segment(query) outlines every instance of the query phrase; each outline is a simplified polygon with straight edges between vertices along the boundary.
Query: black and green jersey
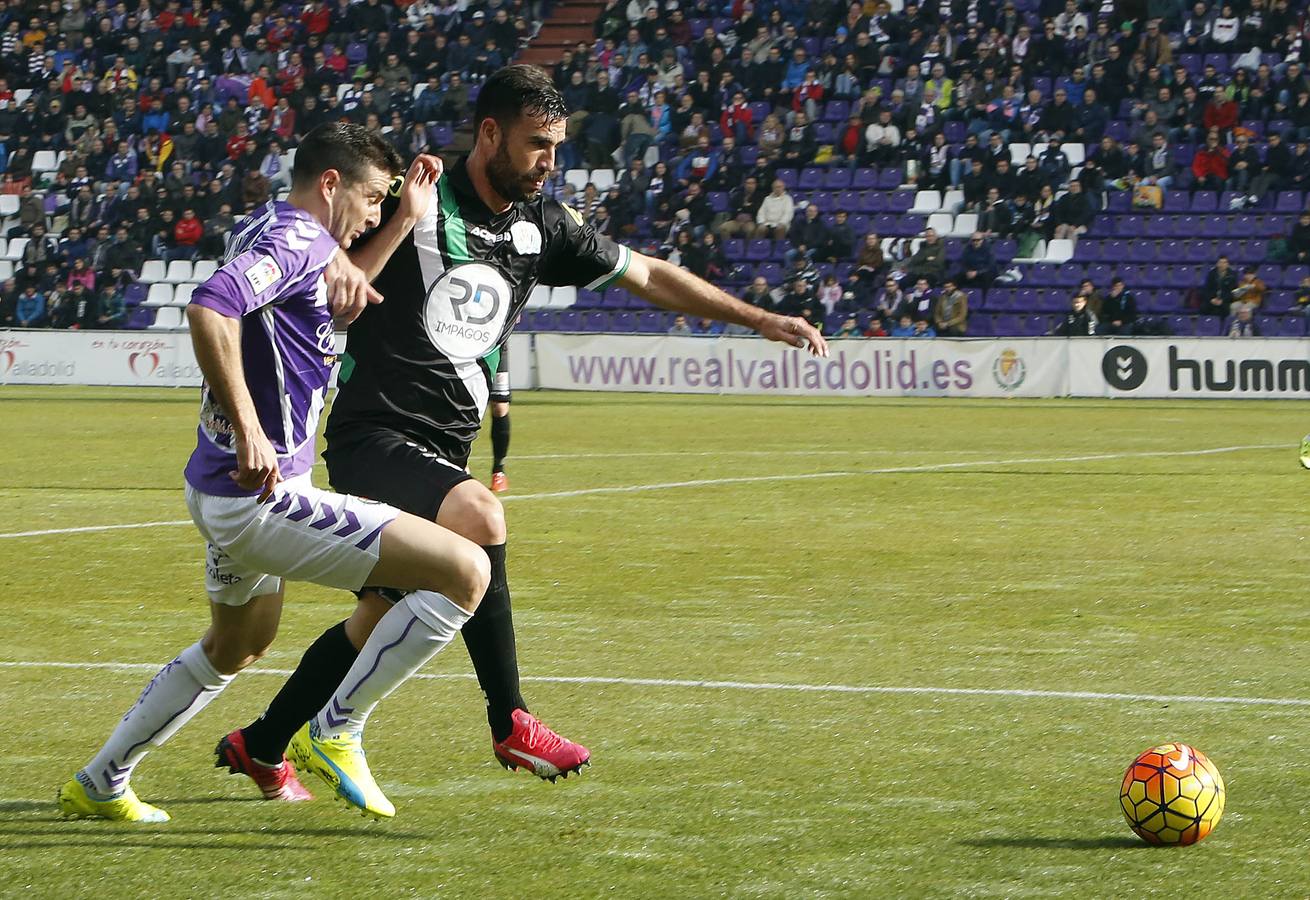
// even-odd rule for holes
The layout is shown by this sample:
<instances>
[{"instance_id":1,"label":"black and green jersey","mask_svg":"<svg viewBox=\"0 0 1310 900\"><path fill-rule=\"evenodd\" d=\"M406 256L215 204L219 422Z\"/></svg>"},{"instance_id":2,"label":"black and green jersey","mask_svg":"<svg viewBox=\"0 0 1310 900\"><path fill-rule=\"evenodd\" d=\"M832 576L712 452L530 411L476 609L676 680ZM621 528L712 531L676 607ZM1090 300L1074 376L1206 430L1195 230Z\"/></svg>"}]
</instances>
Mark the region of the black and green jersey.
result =
<instances>
[{"instance_id":1,"label":"black and green jersey","mask_svg":"<svg viewBox=\"0 0 1310 900\"><path fill-rule=\"evenodd\" d=\"M493 214L478 198L462 160L440 179L428 212L392 256L374 283L385 301L366 310L350 328L339 377L339 390L325 431L329 443L383 428L397 433L462 465L480 426L499 353L533 288L538 284L603 289L622 276L632 258L629 249L595 233L575 210L550 199L516 203L503 213ZM400 179L384 205L383 220L397 209Z\"/></svg>"}]
</instances>

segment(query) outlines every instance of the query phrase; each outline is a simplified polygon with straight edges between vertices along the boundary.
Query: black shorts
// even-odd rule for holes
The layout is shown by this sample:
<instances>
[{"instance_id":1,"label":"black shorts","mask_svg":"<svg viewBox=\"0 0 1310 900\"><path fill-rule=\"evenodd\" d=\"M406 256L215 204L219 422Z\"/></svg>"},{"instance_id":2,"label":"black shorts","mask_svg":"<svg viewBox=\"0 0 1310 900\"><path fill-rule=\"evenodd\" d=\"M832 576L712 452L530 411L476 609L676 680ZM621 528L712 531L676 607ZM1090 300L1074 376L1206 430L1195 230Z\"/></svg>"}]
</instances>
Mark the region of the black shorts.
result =
<instances>
[{"instance_id":1,"label":"black shorts","mask_svg":"<svg viewBox=\"0 0 1310 900\"><path fill-rule=\"evenodd\" d=\"M494 374L489 397L489 401L507 403L511 402L510 375L508 361L508 345L501 348L496 372Z\"/></svg>"},{"instance_id":2,"label":"black shorts","mask_svg":"<svg viewBox=\"0 0 1310 900\"><path fill-rule=\"evenodd\" d=\"M383 502L409 513L434 522L444 499L454 487L473 478L465 468L468 459L450 460L435 451L426 448L395 432L381 430L342 438L330 443L322 455L327 465L329 481L335 491Z\"/></svg>"}]
</instances>

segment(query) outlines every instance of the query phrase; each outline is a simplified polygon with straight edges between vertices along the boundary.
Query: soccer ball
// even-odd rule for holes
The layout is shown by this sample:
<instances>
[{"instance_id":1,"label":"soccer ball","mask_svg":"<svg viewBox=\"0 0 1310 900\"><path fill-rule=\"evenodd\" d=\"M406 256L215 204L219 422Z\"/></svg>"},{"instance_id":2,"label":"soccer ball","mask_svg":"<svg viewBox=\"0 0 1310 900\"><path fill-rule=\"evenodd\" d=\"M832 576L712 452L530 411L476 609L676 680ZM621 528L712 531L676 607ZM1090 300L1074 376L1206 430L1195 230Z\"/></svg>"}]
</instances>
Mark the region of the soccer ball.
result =
<instances>
[{"instance_id":1,"label":"soccer ball","mask_svg":"<svg viewBox=\"0 0 1310 900\"><path fill-rule=\"evenodd\" d=\"M1120 791L1120 805L1129 825L1136 834L1149 843L1157 845L1192 845L1208 835L1219 823L1225 804L1225 786L1218 770L1204 754L1185 744L1170 743L1148 749L1136 758L1125 774Z\"/></svg>"}]
</instances>

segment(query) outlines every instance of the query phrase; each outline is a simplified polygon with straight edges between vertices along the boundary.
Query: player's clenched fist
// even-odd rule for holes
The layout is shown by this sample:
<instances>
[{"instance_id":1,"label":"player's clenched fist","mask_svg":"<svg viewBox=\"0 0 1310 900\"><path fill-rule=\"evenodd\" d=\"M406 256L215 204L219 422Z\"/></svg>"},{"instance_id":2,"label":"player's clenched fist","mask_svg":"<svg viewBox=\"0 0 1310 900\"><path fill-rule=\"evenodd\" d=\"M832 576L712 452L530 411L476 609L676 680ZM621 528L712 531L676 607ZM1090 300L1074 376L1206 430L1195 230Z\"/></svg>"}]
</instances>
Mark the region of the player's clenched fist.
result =
<instances>
[{"instance_id":1,"label":"player's clenched fist","mask_svg":"<svg viewBox=\"0 0 1310 900\"><path fill-rule=\"evenodd\" d=\"M261 503L270 497L277 483L282 480L275 451L265 434L261 430L251 434L239 434L235 436L235 452L238 468L228 474L244 490L262 490L258 498Z\"/></svg>"}]
</instances>

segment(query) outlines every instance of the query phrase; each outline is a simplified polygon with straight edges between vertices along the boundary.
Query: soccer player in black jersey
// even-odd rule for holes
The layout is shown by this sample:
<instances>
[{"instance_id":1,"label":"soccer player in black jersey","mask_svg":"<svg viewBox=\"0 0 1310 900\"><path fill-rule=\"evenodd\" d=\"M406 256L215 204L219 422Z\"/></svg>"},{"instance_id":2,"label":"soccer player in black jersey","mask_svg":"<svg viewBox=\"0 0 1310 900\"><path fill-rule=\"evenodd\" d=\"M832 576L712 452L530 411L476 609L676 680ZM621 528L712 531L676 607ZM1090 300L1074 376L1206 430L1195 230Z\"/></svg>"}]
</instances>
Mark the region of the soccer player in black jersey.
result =
<instances>
[{"instance_id":1,"label":"soccer player in black jersey","mask_svg":"<svg viewBox=\"0 0 1310 900\"><path fill-rule=\"evenodd\" d=\"M327 425L325 458L333 488L378 500L429 518L484 547L491 561L491 583L475 614L461 631L486 700L495 756L506 768L525 768L546 779L577 770L590 759L587 749L558 735L530 714L521 694L505 562L506 525L499 499L465 470L471 445L479 430L504 342L535 285L573 285L597 291L616 284L668 310L744 325L766 337L826 356L827 343L805 319L777 315L743 303L675 265L637 253L594 232L575 210L540 194L564 137L568 109L547 73L528 65L500 69L485 82L476 103L474 149L439 180L426 214L406 229L383 228L359 242L350 254L385 299L367 309L350 329L336 399ZM312 759L314 741L334 738L349 718L351 685L387 659L388 649L411 640L402 606L391 606L381 591L364 590L352 619L329 628L307 651L297 669L260 719L219 742L218 764L256 777L258 765L279 762L294 732L298 758ZM346 636L372 632L361 648ZM381 237L406 232L397 244Z\"/></svg>"}]
</instances>

